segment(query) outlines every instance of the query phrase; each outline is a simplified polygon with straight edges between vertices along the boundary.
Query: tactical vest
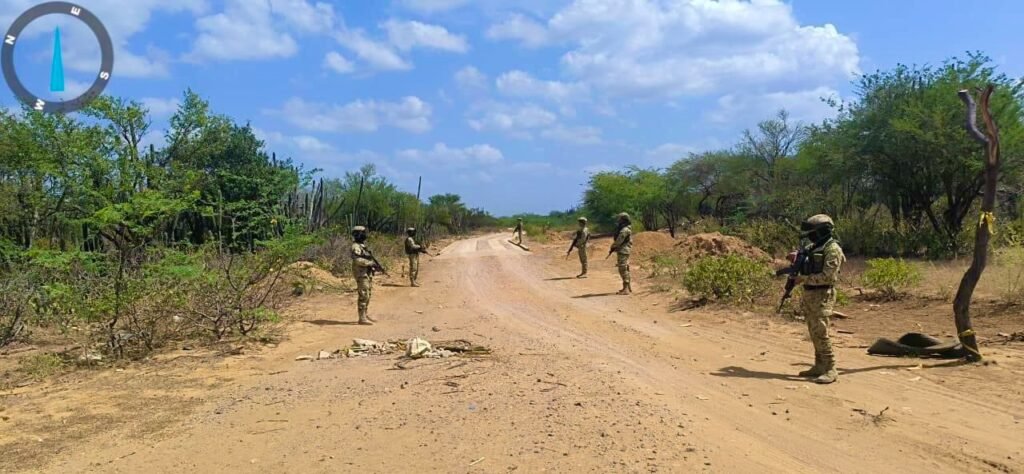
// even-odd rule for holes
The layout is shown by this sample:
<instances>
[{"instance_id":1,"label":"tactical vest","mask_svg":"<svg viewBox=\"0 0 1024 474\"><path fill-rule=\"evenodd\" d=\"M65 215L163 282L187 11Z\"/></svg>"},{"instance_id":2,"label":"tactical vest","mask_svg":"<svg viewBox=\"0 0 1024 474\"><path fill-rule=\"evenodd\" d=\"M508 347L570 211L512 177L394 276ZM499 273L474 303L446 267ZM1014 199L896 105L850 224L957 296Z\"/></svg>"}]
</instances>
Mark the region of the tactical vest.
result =
<instances>
[{"instance_id":1,"label":"tactical vest","mask_svg":"<svg viewBox=\"0 0 1024 474\"><path fill-rule=\"evenodd\" d=\"M815 275L823 272L825 264L825 249L836 241L831 238L820 246L814 247L812 243L808 248L807 253L807 257L803 262L802 268L799 269L801 275Z\"/></svg>"}]
</instances>

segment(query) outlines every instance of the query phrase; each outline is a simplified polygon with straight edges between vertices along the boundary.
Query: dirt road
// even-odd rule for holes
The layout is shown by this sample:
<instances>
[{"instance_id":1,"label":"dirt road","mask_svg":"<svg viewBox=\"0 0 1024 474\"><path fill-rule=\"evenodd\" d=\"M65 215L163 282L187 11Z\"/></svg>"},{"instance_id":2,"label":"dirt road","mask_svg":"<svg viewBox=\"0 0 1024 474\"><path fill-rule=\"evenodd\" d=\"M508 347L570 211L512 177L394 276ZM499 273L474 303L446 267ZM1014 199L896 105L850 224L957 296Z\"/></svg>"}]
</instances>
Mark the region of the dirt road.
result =
<instances>
[{"instance_id":1,"label":"dirt road","mask_svg":"<svg viewBox=\"0 0 1024 474\"><path fill-rule=\"evenodd\" d=\"M356 314L349 296L323 295L304 301L297 310L301 320L278 347L209 367L171 368L160 378L217 378L219 383L179 386L197 401L187 409L166 401L180 417L162 421L161 430L134 430L132 424L91 434L72 445L56 446L52 456L40 461L47 472L694 472L1024 472L1023 352L1009 348L990 352L995 365L964 368L928 361L869 358L851 337L839 337L840 383L821 387L792 376L810 359L810 345L801 326L765 316L721 311L677 311L666 296L645 293L642 280L632 298L613 295L619 286L612 259L601 261L604 252L595 248L592 277L577 281L575 261L564 262L556 249L535 245L530 253L504 242L505 236L488 236L456 242L422 267L420 288L408 288L398 279L376 290L371 313L381 322L371 328L352 325ZM420 360L398 370L394 356L296 362L296 356L347 346L353 338L404 340L416 336L437 340L462 338L493 348L492 358ZM146 421L163 408L155 401L123 415ZM133 373L113 375L106 383L114 391L128 388ZM137 397L148 397L146 385L133 387ZM36 468L7 465L8 470Z\"/></svg>"}]
</instances>

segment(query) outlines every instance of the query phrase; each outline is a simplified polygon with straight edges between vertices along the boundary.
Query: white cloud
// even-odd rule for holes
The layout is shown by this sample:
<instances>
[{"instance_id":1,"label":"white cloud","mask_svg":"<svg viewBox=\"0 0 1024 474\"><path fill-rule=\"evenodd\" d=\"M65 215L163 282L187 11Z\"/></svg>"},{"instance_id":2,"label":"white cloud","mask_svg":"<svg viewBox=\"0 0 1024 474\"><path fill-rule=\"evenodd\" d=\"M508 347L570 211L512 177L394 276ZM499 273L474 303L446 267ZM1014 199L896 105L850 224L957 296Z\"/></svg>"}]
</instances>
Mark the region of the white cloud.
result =
<instances>
[{"instance_id":1,"label":"white cloud","mask_svg":"<svg viewBox=\"0 0 1024 474\"><path fill-rule=\"evenodd\" d=\"M482 107L468 122L470 127L478 131L498 131L517 138L528 139L532 137L532 132L545 127L549 127L557 123L556 115L538 106L531 104L520 106L511 106L503 104L492 103Z\"/></svg>"},{"instance_id":2,"label":"white cloud","mask_svg":"<svg viewBox=\"0 0 1024 474\"><path fill-rule=\"evenodd\" d=\"M545 26L531 19L520 14L514 14L500 23L493 25L487 29L486 36L491 39L498 40L518 40L525 46L533 48L542 46L546 44L550 41L548 32Z\"/></svg>"},{"instance_id":3,"label":"white cloud","mask_svg":"<svg viewBox=\"0 0 1024 474\"><path fill-rule=\"evenodd\" d=\"M344 153L338 153L334 146L310 135L289 135L276 131L269 131L254 127L253 132L257 138L263 141L268 151L273 152L282 157L292 157L300 160L306 164L321 167L332 165L351 160L349 155Z\"/></svg>"},{"instance_id":4,"label":"white cloud","mask_svg":"<svg viewBox=\"0 0 1024 474\"><path fill-rule=\"evenodd\" d=\"M465 53L470 49L464 36L452 34L444 27L422 23L417 21L401 21L390 19L380 26L386 31L391 44L402 51L408 51L414 48L436 49L450 52Z\"/></svg>"},{"instance_id":5,"label":"white cloud","mask_svg":"<svg viewBox=\"0 0 1024 474\"><path fill-rule=\"evenodd\" d=\"M314 137L305 135L292 137L292 139L300 150L312 152L323 152L333 150L332 146Z\"/></svg>"},{"instance_id":6,"label":"white cloud","mask_svg":"<svg viewBox=\"0 0 1024 474\"><path fill-rule=\"evenodd\" d=\"M562 126L558 126L543 131L541 135L546 138L578 145L594 145L603 143L601 136L601 130L595 127L589 126L576 126L572 127Z\"/></svg>"},{"instance_id":7,"label":"white cloud","mask_svg":"<svg viewBox=\"0 0 1024 474\"><path fill-rule=\"evenodd\" d=\"M454 77L457 84L464 90L486 90L488 87L488 79L486 75L481 72L474 66L466 66L456 72Z\"/></svg>"},{"instance_id":8,"label":"white cloud","mask_svg":"<svg viewBox=\"0 0 1024 474\"><path fill-rule=\"evenodd\" d=\"M427 165L439 165L455 167L486 165L491 165L504 161L504 155L500 150L488 144L480 144L462 148L452 148L444 143L437 143L430 150L408 149L400 151L396 154L401 158Z\"/></svg>"},{"instance_id":9,"label":"white cloud","mask_svg":"<svg viewBox=\"0 0 1024 474\"><path fill-rule=\"evenodd\" d=\"M520 70L513 70L503 74L496 79L497 90L508 96L530 98L541 98L559 103L564 103L585 98L588 94L587 85L580 83L570 83L537 79L528 73Z\"/></svg>"},{"instance_id":10,"label":"white cloud","mask_svg":"<svg viewBox=\"0 0 1024 474\"><path fill-rule=\"evenodd\" d=\"M412 69L412 64L401 57L389 44L373 40L367 37L362 30L347 30L339 33L336 38L339 43L350 50L363 61L367 63L373 68L377 70L393 71L408 70Z\"/></svg>"},{"instance_id":11,"label":"white cloud","mask_svg":"<svg viewBox=\"0 0 1024 474\"><path fill-rule=\"evenodd\" d=\"M741 89L756 89L764 92L802 90L849 79L859 72L859 53L855 42L830 24L819 26L801 25L794 17L791 6L778 0L728 1L682 0L576 0L549 18L542 36L533 25L521 21L517 28L508 27L508 22L496 25L493 35L515 38L531 46L543 41L570 44L572 48L560 59L565 71L608 95L656 98L706 94Z\"/></svg>"},{"instance_id":12,"label":"white cloud","mask_svg":"<svg viewBox=\"0 0 1024 474\"><path fill-rule=\"evenodd\" d=\"M180 105L180 100L176 98L164 98L146 97L139 100L149 111L151 117L160 118L171 116L177 111Z\"/></svg>"},{"instance_id":13,"label":"white cloud","mask_svg":"<svg viewBox=\"0 0 1024 474\"><path fill-rule=\"evenodd\" d=\"M674 143L665 143L646 151L645 154L647 163L660 166L666 166L697 151L697 148L689 145Z\"/></svg>"},{"instance_id":14,"label":"white cloud","mask_svg":"<svg viewBox=\"0 0 1024 474\"><path fill-rule=\"evenodd\" d=\"M354 64L339 53L332 51L326 54L323 63L324 67L338 73L343 74L352 73L355 69Z\"/></svg>"},{"instance_id":15,"label":"white cloud","mask_svg":"<svg viewBox=\"0 0 1024 474\"><path fill-rule=\"evenodd\" d=\"M329 31L333 28L335 20L335 13L333 8L330 4L319 2L312 4L304 0L269 0L272 12L276 15L284 19L287 24L300 31L312 33L324 33ZM260 0L246 0L247 3L255 3Z\"/></svg>"},{"instance_id":16,"label":"white cloud","mask_svg":"<svg viewBox=\"0 0 1024 474\"><path fill-rule=\"evenodd\" d=\"M795 92L779 92L760 94L730 94L720 97L717 102L717 107L706 114L709 120L716 123L733 123L739 121L759 121L772 115L781 109L787 110L793 120L813 123L835 116L835 109L824 102L822 98L840 98L839 92L827 87L819 87L814 89Z\"/></svg>"},{"instance_id":17,"label":"white cloud","mask_svg":"<svg viewBox=\"0 0 1024 474\"><path fill-rule=\"evenodd\" d=\"M306 130L337 133L356 132L374 132L383 127L393 127L417 133L429 131L432 126L431 122L432 110L431 106L417 97L409 96L395 102L368 100L359 100L343 105L334 105L309 102L299 98L293 98L287 101L281 110L270 112L282 115L287 121Z\"/></svg>"},{"instance_id":18,"label":"white cloud","mask_svg":"<svg viewBox=\"0 0 1024 474\"><path fill-rule=\"evenodd\" d=\"M292 36L275 28L275 21L271 14L271 4L266 1L242 0L228 0L223 12L199 18L196 22L196 28L199 32L192 49L184 58L190 61L217 60L227 61L263 59L289 57L298 52L298 44Z\"/></svg>"},{"instance_id":19,"label":"white cloud","mask_svg":"<svg viewBox=\"0 0 1024 474\"><path fill-rule=\"evenodd\" d=\"M615 171L621 169L621 167L612 166L612 165L601 163L588 166L583 168L583 171L588 175L597 173Z\"/></svg>"},{"instance_id":20,"label":"white cloud","mask_svg":"<svg viewBox=\"0 0 1024 474\"><path fill-rule=\"evenodd\" d=\"M469 4L471 0L402 0L402 4L411 9L426 13L431 13L455 9L463 6Z\"/></svg>"}]
</instances>

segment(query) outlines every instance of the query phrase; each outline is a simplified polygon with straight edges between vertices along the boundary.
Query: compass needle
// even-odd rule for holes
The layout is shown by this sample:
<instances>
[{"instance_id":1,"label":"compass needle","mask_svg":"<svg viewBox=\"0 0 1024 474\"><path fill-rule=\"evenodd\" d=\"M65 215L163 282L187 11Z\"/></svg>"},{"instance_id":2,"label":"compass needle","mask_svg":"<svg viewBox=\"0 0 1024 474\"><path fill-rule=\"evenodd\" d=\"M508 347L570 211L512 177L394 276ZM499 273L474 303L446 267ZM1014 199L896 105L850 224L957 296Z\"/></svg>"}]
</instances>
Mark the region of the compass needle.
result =
<instances>
[{"instance_id":1,"label":"compass needle","mask_svg":"<svg viewBox=\"0 0 1024 474\"><path fill-rule=\"evenodd\" d=\"M53 56L50 74L50 91L55 92L62 92L65 90L64 71L62 58L61 37L61 32L58 26L54 31L53 52Z\"/></svg>"}]
</instances>

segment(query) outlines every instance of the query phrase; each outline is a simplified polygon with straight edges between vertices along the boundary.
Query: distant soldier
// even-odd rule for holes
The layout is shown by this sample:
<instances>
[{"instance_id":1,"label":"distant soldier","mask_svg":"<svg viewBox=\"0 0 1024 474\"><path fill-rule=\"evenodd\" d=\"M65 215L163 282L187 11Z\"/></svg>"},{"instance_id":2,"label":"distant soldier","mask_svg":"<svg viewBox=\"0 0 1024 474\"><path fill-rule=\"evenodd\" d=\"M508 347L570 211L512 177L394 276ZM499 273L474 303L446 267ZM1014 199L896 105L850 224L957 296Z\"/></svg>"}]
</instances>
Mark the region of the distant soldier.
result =
<instances>
[{"instance_id":1,"label":"distant soldier","mask_svg":"<svg viewBox=\"0 0 1024 474\"><path fill-rule=\"evenodd\" d=\"M803 377L815 377L815 383L827 384L835 382L838 376L835 366L835 357L829 334L830 321L836 300L835 286L838 282L841 267L846 258L838 242L833 236L834 222L828 215L818 214L807 219L801 226L801 238L807 238L811 243L802 249L801 265L798 269L797 283L803 284L803 292L800 304L800 311L807 323L811 340L815 350L815 363L813 367L798 374Z\"/></svg>"},{"instance_id":2,"label":"distant soldier","mask_svg":"<svg viewBox=\"0 0 1024 474\"><path fill-rule=\"evenodd\" d=\"M631 250L631 221L629 215L624 212L617 215L617 227L615 240L609 252L609 255L613 252L617 253L617 265L623 284L623 288L617 294L624 295L632 294L629 261Z\"/></svg>"},{"instance_id":3,"label":"distant soldier","mask_svg":"<svg viewBox=\"0 0 1024 474\"><path fill-rule=\"evenodd\" d=\"M415 228L411 227L406 229L407 237L404 244L405 252L409 260L409 274L411 286L416 287L420 286L417 282L419 267L419 255L427 252L426 246L417 244L415 240L416 232Z\"/></svg>"},{"instance_id":4,"label":"distant soldier","mask_svg":"<svg viewBox=\"0 0 1024 474\"><path fill-rule=\"evenodd\" d=\"M513 231L513 235L517 237L517 239L515 243L520 244L522 243L523 222L522 218L517 219L517 224Z\"/></svg>"},{"instance_id":5,"label":"distant soldier","mask_svg":"<svg viewBox=\"0 0 1024 474\"><path fill-rule=\"evenodd\" d=\"M368 308L372 294L373 276L376 271L384 272L384 270L365 243L368 236L367 229L362 226L356 226L351 229L353 241L351 255L353 274L357 284L358 300L358 324L363 325L372 325L375 320L368 316Z\"/></svg>"},{"instance_id":6,"label":"distant soldier","mask_svg":"<svg viewBox=\"0 0 1024 474\"><path fill-rule=\"evenodd\" d=\"M580 217L578 220L579 227L575 234L574 238L567 252L567 258L574 248L578 249L578 254L582 271L576 278L586 278L588 269L588 260L587 247L590 237L590 233L587 227L588 220L584 217Z\"/></svg>"}]
</instances>

